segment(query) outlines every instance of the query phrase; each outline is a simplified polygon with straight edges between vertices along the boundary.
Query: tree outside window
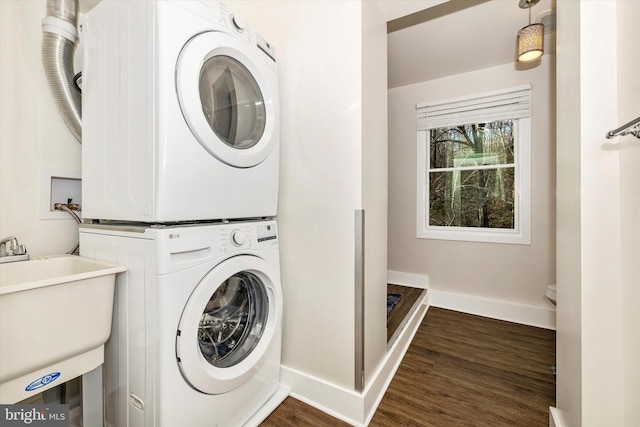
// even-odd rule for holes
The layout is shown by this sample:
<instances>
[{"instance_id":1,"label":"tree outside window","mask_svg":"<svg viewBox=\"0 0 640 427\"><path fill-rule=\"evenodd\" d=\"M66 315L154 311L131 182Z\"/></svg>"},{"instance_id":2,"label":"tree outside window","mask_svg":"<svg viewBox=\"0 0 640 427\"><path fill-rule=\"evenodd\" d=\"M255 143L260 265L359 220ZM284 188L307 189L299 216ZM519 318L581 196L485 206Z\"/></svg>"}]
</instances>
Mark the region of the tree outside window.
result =
<instances>
[{"instance_id":1,"label":"tree outside window","mask_svg":"<svg viewBox=\"0 0 640 427\"><path fill-rule=\"evenodd\" d=\"M513 119L486 123L471 124L433 129L429 130L429 226L475 227L486 228L513 229L515 225L514 206L515 179Z\"/></svg>"}]
</instances>

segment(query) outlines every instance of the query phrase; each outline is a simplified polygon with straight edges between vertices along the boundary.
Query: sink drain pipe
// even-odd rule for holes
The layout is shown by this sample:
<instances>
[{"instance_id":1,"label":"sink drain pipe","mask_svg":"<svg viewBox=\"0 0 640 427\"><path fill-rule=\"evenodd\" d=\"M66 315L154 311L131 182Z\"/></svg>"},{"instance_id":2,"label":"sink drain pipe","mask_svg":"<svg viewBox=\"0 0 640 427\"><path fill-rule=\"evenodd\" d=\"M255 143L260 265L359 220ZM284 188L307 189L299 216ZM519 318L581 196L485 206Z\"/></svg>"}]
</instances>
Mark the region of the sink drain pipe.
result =
<instances>
[{"instance_id":1,"label":"sink drain pipe","mask_svg":"<svg viewBox=\"0 0 640 427\"><path fill-rule=\"evenodd\" d=\"M82 134L81 117L81 95L75 86L74 81L73 61L76 44L78 40L77 21L78 0L47 0L47 15L42 22L43 32L42 57L45 73L57 106L65 123L77 141L81 143Z\"/></svg>"}]
</instances>

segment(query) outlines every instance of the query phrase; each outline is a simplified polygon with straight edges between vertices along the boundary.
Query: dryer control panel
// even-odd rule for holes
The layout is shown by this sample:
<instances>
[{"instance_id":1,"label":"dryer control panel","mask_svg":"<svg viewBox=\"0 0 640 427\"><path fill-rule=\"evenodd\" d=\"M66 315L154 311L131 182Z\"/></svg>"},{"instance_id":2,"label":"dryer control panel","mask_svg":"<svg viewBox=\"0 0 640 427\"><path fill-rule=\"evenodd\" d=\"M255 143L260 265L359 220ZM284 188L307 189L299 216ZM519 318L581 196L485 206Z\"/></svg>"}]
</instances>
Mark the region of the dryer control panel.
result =
<instances>
[{"instance_id":1,"label":"dryer control panel","mask_svg":"<svg viewBox=\"0 0 640 427\"><path fill-rule=\"evenodd\" d=\"M252 46L256 46L275 62L276 60L274 48L265 39L255 32L253 30L240 16L230 11L224 3L220 3L220 23L229 28L234 30L239 37L247 42Z\"/></svg>"}]
</instances>

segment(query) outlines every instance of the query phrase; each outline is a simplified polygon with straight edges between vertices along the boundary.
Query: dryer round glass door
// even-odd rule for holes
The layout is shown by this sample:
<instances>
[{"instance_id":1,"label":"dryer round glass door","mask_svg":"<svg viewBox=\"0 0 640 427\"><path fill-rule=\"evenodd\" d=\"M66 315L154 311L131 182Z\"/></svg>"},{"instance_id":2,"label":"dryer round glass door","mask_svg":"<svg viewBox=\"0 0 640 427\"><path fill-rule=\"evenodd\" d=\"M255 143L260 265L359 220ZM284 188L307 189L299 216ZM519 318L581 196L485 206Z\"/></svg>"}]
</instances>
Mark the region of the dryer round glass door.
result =
<instances>
[{"instance_id":1,"label":"dryer round glass door","mask_svg":"<svg viewBox=\"0 0 640 427\"><path fill-rule=\"evenodd\" d=\"M233 167L246 168L259 164L270 154L277 136L277 100L278 82L276 70L268 65L273 60L237 38L223 32L206 32L195 36L186 43L178 58L176 74L176 89L181 110L189 128L203 147L219 160Z\"/></svg>"},{"instance_id":2,"label":"dryer round glass door","mask_svg":"<svg viewBox=\"0 0 640 427\"><path fill-rule=\"evenodd\" d=\"M263 135L266 122L266 112L262 95L257 83L251 74L240 62L229 56L219 55L206 60L201 70L200 81L200 98L204 115L209 125L219 139L231 147L243 150L255 146Z\"/></svg>"},{"instance_id":3,"label":"dryer round glass door","mask_svg":"<svg viewBox=\"0 0 640 427\"><path fill-rule=\"evenodd\" d=\"M192 387L204 393L217 394L228 392L248 380L260 366L270 346L281 315L281 293L273 272L265 261L257 257L245 255L230 258L212 269L200 282L188 300L181 317L176 342L177 359L182 374Z\"/></svg>"}]
</instances>

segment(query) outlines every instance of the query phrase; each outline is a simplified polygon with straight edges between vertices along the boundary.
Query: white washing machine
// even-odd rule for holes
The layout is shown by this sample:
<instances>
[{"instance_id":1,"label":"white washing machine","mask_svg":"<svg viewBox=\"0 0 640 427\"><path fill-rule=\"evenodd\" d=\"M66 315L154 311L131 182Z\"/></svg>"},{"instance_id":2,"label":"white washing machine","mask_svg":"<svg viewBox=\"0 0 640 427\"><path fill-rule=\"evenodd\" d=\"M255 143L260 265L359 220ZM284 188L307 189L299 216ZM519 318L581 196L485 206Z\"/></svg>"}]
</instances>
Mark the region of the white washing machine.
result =
<instances>
[{"instance_id":1,"label":"white washing machine","mask_svg":"<svg viewBox=\"0 0 640 427\"><path fill-rule=\"evenodd\" d=\"M271 217L276 215L278 195L279 152L278 81L277 67L273 47L218 1L154 0L103 0L80 22L83 58L82 97L83 109L82 190L84 218L145 222L150 223L224 219Z\"/></svg>"},{"instance_id":2,"label":"white washing machine","mask_svg":"<svg viewBox=\"0 0 640 427\"><path fill-rule=\"evenodd\" d=\"M279 385L282 311L277 231L275 220L182 226L139 227L130 225L82 225L80 235L82 256L114 261L127 267L127 272L117 277L112 334L105 349L105 410L106 426L216 426L225 427L257 425L286 397L288 391Z\"/></svg>"}]
</instances>

